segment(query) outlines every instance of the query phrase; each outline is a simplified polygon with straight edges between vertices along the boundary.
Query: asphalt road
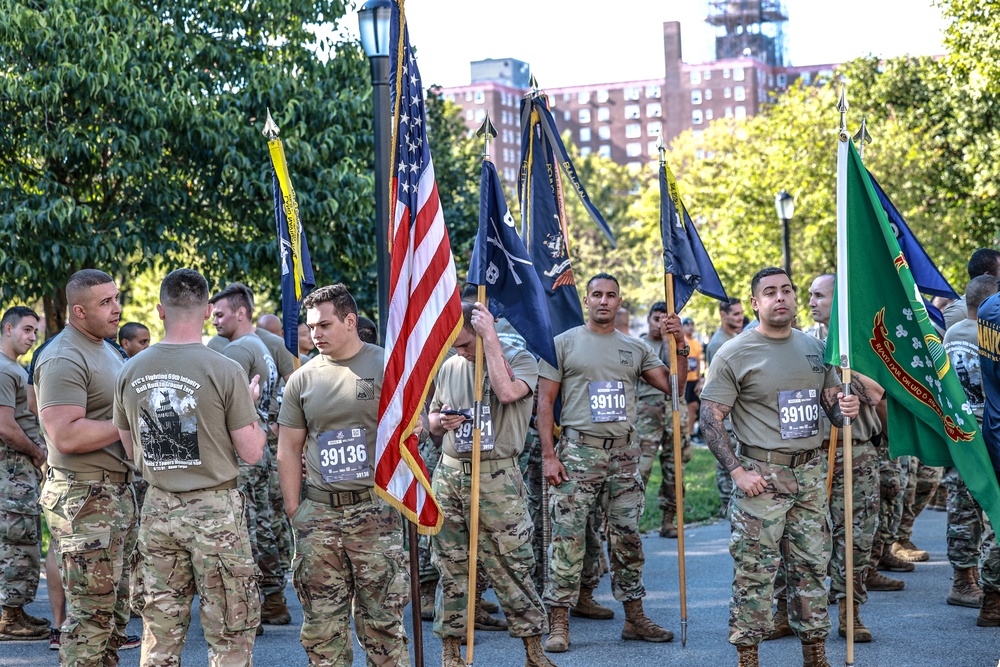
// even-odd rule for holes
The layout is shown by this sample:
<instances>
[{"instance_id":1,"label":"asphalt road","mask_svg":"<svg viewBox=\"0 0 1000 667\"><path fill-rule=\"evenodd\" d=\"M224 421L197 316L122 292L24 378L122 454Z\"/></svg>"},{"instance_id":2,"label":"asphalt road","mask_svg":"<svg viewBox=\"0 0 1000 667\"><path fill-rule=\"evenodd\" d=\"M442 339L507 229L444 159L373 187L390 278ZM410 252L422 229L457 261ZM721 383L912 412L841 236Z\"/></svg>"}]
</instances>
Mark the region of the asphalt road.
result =
<instances>
[{"instance_id":1,"label":"asphalt road","mask_svg":"<svg viewBox=\"0 0 1000 667\"><path fill-rule=\"evenodd\" d=\"M688 645L681 647L676 540L666 540L652 533L643 540L647 559L644 578L648 592L644 606L652 618L678 634L673 643L657 644L621 640L622 606L611 597L609 579L605 576L596 598L617 611L614 621L571 620L571 651L550 656L560 667L659 666L685 665L706 666L734 665L736 652L726 641L732 563L728 553L728 523L709 525L686 530L688 619ZM855 664L859 667L1000 667L1000 628L979 628L974 624L978 611L945 604L951 581L951 569L946 559L945 513L926 510L917 520L913 542L932 553L930 562L918 564L915 572L892 575L906 580L905 591L872 593L860 616L875 636L872 643L855 645ZM266 626L266 633L257 639L254 654L256 665L306 665L306 660L297 638L302 609L295 603L292 626ZM477 632L474 655L476 665L495 667L522 667L524 659L520 642L501 632ZM48 649L47 643L5 642L0 645L0 665L7 667L57 665L57 653ZM787 667L801 664L799 641L793 636L762 645L761 665ZM208 665L206 646L195 614L182 662L189 667ZM836 636L836 607L830 608L835 628L826 646L833 666L846 664L846 641ZM424 623L425 666L440 666L440 642L432 635L432 623ZM43 581L38 598L28 609L35 616L50 616ZM139 665L139 649L121 653L123 667ZM353 667L365 666L364 651L356 646ZM129 632L140 634L141 622L133 619ZM286 595L292 603L296 598L290 584Z\"/></svg>"}]
</instances>

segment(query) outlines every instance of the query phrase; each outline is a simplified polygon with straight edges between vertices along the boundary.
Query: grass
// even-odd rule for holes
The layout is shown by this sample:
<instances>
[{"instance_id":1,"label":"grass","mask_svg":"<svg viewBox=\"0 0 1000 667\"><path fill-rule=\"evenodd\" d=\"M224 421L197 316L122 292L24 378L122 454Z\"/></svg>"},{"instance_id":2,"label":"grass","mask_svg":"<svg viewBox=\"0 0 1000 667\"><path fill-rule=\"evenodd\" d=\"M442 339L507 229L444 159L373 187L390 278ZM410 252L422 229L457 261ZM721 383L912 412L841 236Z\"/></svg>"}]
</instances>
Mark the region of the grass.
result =
<instances>
[{"instance_id":1,"label":"grass","mask_svg":"<svg viewBox=\"0 0 1000 667\"><path fill-rule=\"evenodd\" d=\"M685 523L690 524L714 520L718 517L720 501L715 479L716 459L706 448L693 447L691 461L684 466L685 489L684 503ZM654 464L649 483L646 490L646 498L645 511L640 521L640 532L659 530L662 518L662 511L658 505L658 494L661 481L661 471L657 460Z\"/></svg>"}]
</instances>

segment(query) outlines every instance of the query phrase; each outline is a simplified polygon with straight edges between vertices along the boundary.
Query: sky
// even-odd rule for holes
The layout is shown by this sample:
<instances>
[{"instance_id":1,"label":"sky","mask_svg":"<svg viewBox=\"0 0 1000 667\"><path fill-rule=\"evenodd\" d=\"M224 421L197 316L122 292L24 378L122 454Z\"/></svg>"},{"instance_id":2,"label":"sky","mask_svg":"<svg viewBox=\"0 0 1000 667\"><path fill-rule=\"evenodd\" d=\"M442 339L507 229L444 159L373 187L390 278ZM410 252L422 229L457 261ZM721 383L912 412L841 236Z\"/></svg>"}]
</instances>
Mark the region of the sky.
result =
<instances>
[{"instance_id":1,"label":"sky","mask_svg":"<svg viewBox=\"0 0 1000 667\"><path fill-rule=\"evenodd\" d=\"M488 4L477 0L407 0L405 7L411 43L416 49L424 85L458 86L470 83L470 61L491 58L513 58L529 62L542 88L662 77L664 73L662 22L676 20L681 22L683 59L690 64L712 60L712 31L704 22L708 4L703 0L629 0L620 6L598 0L504 0L490 4L492 15L482 11ZM869 54L887 57L906 55L939 55L944 53L942 30L946 24L931 0L839 0L830 4L816 0L785 0L789 21L784 25L788 65L834 64ZM356 35L356 19L347 15L343 24Z\"/></svg>"}]
</instances>

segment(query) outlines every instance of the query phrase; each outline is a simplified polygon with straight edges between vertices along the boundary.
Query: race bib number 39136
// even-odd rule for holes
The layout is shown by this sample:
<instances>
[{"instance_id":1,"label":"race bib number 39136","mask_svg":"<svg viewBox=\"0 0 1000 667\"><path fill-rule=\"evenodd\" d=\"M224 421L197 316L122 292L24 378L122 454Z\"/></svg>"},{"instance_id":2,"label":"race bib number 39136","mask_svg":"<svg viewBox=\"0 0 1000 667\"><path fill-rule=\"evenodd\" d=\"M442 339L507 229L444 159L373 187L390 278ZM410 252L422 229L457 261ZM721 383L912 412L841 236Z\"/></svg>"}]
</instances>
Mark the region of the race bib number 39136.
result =
<instances>
[{"instance_id":1,"label":"race bib number 39136","mask_svg":"<svg viewBox=\"0 0 1000 667\"><path fill-rule=\"evenodd\" d=\"M328 484L369 479L371 475L371 468L368 460L366 432L364 428L353 428L319 433L318 439L319 466L323 482Z\"/></svg>"},{"instance_id":2,"label":"race bib number 39136","mask_svg":"<svg viewBox=\"0 0 1000 667\"><path fill-rule=\"evenodd\" d=\"M820 409L818 391L814 389L802 390L778 391L779 420L782 439L795 439L812 437L819 433L819 413Z\"/></svg>"},{"instance_id":3,"label":"race bib number 39136","mask_svg":"<svg viewBox=\"0 0 1000 667\"><path fill-rule=\"evenodd\" d=\"M626 396L623 382L616 381L589 382L588 387L590 403L591 419L592 423L619 422L627 421Z\"/></svg>"}]
</instances>

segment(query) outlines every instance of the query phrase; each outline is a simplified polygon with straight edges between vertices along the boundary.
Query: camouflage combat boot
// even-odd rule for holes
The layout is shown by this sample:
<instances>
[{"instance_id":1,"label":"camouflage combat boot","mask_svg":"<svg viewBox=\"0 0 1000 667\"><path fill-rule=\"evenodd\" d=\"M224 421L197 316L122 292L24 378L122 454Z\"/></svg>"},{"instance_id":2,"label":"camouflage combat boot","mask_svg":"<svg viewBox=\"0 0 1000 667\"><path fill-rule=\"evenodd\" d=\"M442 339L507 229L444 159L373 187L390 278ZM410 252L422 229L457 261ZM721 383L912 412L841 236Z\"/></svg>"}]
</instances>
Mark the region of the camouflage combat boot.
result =
<instances>
[{"instance_id":1,"label":"camouflage combat boot","mask_svg":"<svg viewBox=\"0 0 1000 667\"><path fill-rule=\"evenodd\" d=\"M659 536L667 538L676 538L678 534L678 530L675 523L675 513L671 510L664 509L661 526L659 532Z\"/></svg>"},{"instance_id":2,"label":"camouflage combat boot","mask_svg":"<svg viewBox=\"0 0 1000 667\"><path fill-rule=\"evenodd\" d=\"M832 667L825 656L825 639L811 642L802 641L803 667Z\"/></svg>"},{"instance_id":3,"label":"camouflage combat boot","mask_svg":"<svg viewBox=\"0 0 1000 667\"><path fill-rule=\"evenodd\" d=\"M526 654L526 660L525 667L558 667L545 654L543 649L540 635L535 635L522 638Z\"/></svg>"},{"instance_id":4,"label":"camouflage combat boot","mask_svg":"<svg viewBox=\"0 0 1000 667\"><path fill-rule=\"evenodd\" d=\"M593 597L593 589L581 587L577 604L570 609L573 616L582 617L599 620L606 620L614 618L614 611L597 603Z\"/></svg>"},{"instance_id":5,"label":"camouflage combat boot","mask_svg":"<svg viewBox=\"0 0 1000 667\"><path fill-rule=\"evenodd\" d=\"M880 570L895 572L910 572L914 571L915 567L914 563L905 560L884 549L882 554L878 560L876 567Z\"/></svg>"},{"instance_id":6,"label":"camouflage combat boot","mask_svg":"<svg viewBox=\"0 0 1000 667\"><path fill-rule=\"evenodd\" d=\"M673 633L659 626L645 615L641 598L624 602L625 614L626 618L621 636L625 640L641 640L651 642L670 642L673 638Z\"/></svg>"},{"instance_id":7,"label":"camouflage combat boot","mask_svg":"<svg viewBox=\"0 0 1000 667\"><path fill-rule=\"evenodd\" d=\"M568 607L557 607L553 606L549 613L549 635L544 644L544 650L548 652L554 652L558 653L567 651L570 644L569 615L569 611Z\"/></svg>"},{"instance_id":8,"label":"camouflage combat boot","mask_svg":"<svg viewBox=\"0 0 1000 667\"><path fill-rule=\"evenodd\" d=\"M435 592L436 586L436 582L425 582L420 584L420 597L421 619L425 621L434 621L434 616Z\"/></svg>"},{"instance_id":9,"label":"camouflage combat boot","mask_svg":"<svg viewBox=\"0 0 1000 667\"><path fill-rule=\"evenodd\" d=\"M854 641L858 643L864 643L871 642L873 638L872 634L862 622L859 616L859 603L854 601L853 610ZM840 637L846 638L847 634L847 617L846 598L842 598L838 600L839 608L838 633Z\"/></svg>"},{"instance_id":10,"label":"camouflage combat boot","mask_svg":"<svg viewBox=\"0 0 1000 667\"><path fill-rule=\"evenodd\" d=\"M3 606L0 618L0 641L29 641L45 639L49 637L49 629L27 623L23 615L22 607Z\"/></svg>"},{"instance_id":11,"label":"camouflage combat boot","mask_svg":"<svg viewBox=\"0 0 1000 667\"><path fill-rule=\"evenodd\" d=\"M866 589L869 591L897 591L902 590L905 586L905 582L901 580L891 578L884 575L874 569L869 569L865 582Z\"/></svg>"},{"instance_id":12,"label":"camouflage combat boot","mask_svg":"<svg viewBox=\"0 0 1000 667\"><path fill-rule=\"evenodd\" d=\"M738 657L738 663L737 667L759 667L758 654L758 645L752 645L746 646L744 645L737 645Z\"/></svg>"},{"instance_id":13,"label":"camouflage combat boot","mask_svg":"<svg viewBox=\"0 0 1000 667\"><path fill-rule=\"evenodd\" d=\"M994 591L984 591L981 608L975 625L982 627L1000 627L1000 592Z\"/></svg>"},{"instance_id":14,"label":"camouflage combat boot","mask_svg":"<svg viewBox=\"0 0 1000 667\"><path fill-rule=\"evenodd\" d=\"M790 636L794 634L788 620L787 605L787 596L778 597L777 608L774 614L774 628L770 634L764 637L764 641L775 640L786 636Z\"/></svg>"},{"instance_id":15,"label":"camouflage combat boot","mask_svg":"<svg viewBox=\"0 0 1000 667\"><path fill-rule=\"evenodd\" d=\"M266 595L261 606L261 619L262 623L277 625L281 625L290 624L291 617L283 591L280 591Z\"/></svg>"},{"instance_id":16,"label":"camouflage combat boot","mask_svg":"<svg viewBox=\"0 0 1000 667\"><path fill-rule=\"evenodd\" d=\"M461 655L461 639L457 637L444 637L442 640L442 667L465 667L465 663Z\"/></svg>"},{"instance_id":17,"label":"camouflage combat boot","mask_svg":"<svg viewBox=\"0 0 1000 667\"><path fill-rule=\"evenodd\" d=\"M22 606L21 611L22 616L26 623L33 626L42 627L49 629L51 628L51 623L48 619L35 617L27 613Z\"/></svg>"},{"instance_id":18,"label":"camouflage combat boot","mask_svg":"<svg viewBox=\"0 0 1000 667\"><path fill-rule=\"evenodd\" d=\"M504 619L491 616L482 606L482 591L477 589L476 596L475 629L486 631L500 631L508 629L508 622Z\"/></svg>"},{"instance_id":19,"label":"camouflage combat boot","mask_svg":"<svg viewBox=\"0 0 1000 667\"><path fill-rule=\"evenodd\" d=\"M972 608L980 608L983 600L983 593L978 584L978 577L977 568L954 568L953 586L947 598L947 604Z\"/></svg>"}]
</instances>

